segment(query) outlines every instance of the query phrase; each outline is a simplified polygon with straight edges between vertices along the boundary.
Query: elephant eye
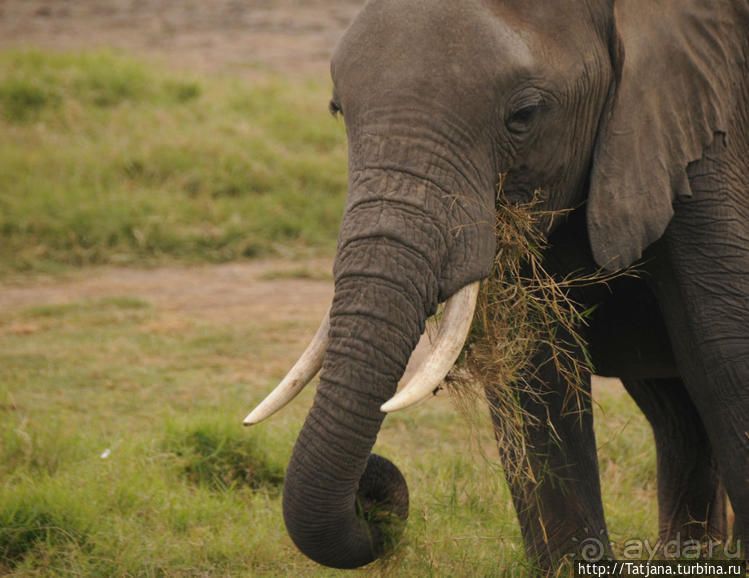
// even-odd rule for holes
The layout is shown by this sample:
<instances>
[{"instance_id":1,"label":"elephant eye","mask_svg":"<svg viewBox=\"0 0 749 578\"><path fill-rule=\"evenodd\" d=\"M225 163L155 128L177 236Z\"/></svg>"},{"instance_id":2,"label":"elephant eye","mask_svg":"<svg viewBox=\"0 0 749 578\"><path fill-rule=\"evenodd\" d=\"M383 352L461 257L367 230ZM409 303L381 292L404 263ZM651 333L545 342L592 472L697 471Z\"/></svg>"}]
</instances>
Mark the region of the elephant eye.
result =
<instances>
[{"instance_id":1,"label":"elephant eye","mask_svg":"<svg viewBox=\"0 0 749 578\"><path fill-rule=\"evenodd\" d=\"M329 107L328 107L330 112L334 117L339 115L337 114L343 114L343 112L342 108L338 102L332 99L329 103Z\"/></svg>"},{"instance_id":2,"label":"elephant eye","mask_svg":"<svg viewBox=\"0 0 749 578\"><path fill-rule=\"evenodd\" d=\"M527 131L541 108L541 101L523 104L515 109L508 118L506 122L507 128L514 133L521 133Z\"/></svg>"}]
</instances>

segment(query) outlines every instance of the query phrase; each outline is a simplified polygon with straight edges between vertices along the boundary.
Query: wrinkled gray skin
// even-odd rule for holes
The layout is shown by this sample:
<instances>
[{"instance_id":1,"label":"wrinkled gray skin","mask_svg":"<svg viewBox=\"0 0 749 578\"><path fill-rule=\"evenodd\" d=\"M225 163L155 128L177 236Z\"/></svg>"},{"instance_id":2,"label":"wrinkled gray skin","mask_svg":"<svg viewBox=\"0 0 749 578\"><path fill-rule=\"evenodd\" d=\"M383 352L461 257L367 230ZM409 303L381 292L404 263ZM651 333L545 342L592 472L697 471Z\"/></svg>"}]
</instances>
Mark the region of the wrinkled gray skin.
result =
<instances>
[{"instance_id":1,"label":"wrinkled gray skin","mask_svg":"<svg viewBox=\"0 0 749 578\"><path fill-rule=\"evenodd\" d=\"M382 553L387 534L378 524L361 522L356 509L369 510L374 502L406 516L407 494L398 471L386 461L368 458L384 416L377 408L392 395L430 314L458 289L489 274L495 249L494 210L499 174L506 174L503 195L525 202L541 187L549 209L582 207L551 227L546 267L559 274L600 265L615 270L646 256L645 274L573 295L589 305L599 305L588 334L597 373L621 377L653 426L657 447L660 534L664 538L726 534L725 493L730 497L740 527L749 528L749 72L749 5L742 1L450 0L370 0L342 39L332 59L333 108L343 111L350 154L349 195L339 235L330 338L316 398L295 446L284 489L284 516L290 535L305 555L333 567L363 566ZM536 361L545 386L558 393L547 397L548 408L524 399L529 410L549 419L562 440L554 442L549 425L528 430L533 467L558 481L535 488L510 480L527 552L540 569L552 567L562 555L574 552L589 534L606 540L591 412L579 419L560 411L564 386L540 352Z\"/></svg>"}]
</instances>

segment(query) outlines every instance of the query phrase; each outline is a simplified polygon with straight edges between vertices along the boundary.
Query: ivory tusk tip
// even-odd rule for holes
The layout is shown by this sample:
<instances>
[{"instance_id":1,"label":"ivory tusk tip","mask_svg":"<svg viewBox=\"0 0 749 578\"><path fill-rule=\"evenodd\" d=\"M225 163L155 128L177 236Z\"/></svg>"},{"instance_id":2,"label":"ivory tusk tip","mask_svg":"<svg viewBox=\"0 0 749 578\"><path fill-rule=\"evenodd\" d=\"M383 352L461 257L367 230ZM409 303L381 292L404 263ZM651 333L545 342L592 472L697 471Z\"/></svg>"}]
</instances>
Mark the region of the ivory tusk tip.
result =
<instances>
[{"instance_id":1,"label":"ivory tusk tip","mask_svg":"<svg viewBox=\"0 0 749 578\"><path fill-rule=\"evenodd\" d=\"M404 396L397 395L380 406L380 411L384 413L391 413L402 410L415 405L431 397L429 394L416 396L413 393L406 390ZM434 395L439 386L437 386L432 390L431 394Z\"/></svg>"},{"instance_id":2,"label":"ivory tusk tip","mask_svg":"<svg viewBox=\"0 0 749 578\"><path fill-rule=\"evenodd\" d=\"M267 415L258 415L258 407L251 412L247 416L243 421L243 426L247 427L258 424L268 417Z\"/></svg>"},{"instance_id":3,"label":"ivory tusk tip","mask_svg":"<svg viewBox=\"0 0 749 578\"><path fill-rule=\"evenodd\" d=\"M392 413L406 408L416 404L424 399L428 397L414 397L410 395L401 396L397 395L381 405L380 411L384 413Z\"/></svg>"},{"instance_id":4,"label":"ivory tusk tip","mask_svg":"<svg viewBox=\"0 0 749 578\"><path fill-rule=\"evenodd\" d=\"M263 421L285 406L298 395L301 391L314 377L322 366L325 351L327 347L330 324L328 311L311 342L298 360L283 380L243 421L243 426L252 426Z\"/></svg>"},{"instance_id":5,"label":"ivory tusk tip","mask_svg":"<svg viewBox=\"0 0 749 578\"><path fill-rule=\"evenodd\" d=\"M384 413L391 413L406 408L399 403L393 403L399 401L391 399L380 407L380 411Z\"/></svg>"},{"instance_id":6,"label":"ivory tusk tip","mask_svg":"<svg viewBox=\"0 0 749 578\"><path fill-rule=\"evenodd\" d=\"M440 327L429 357L423 361L416 372L397 394L380 406L380 412L389 413L409 407L427 398L438 389L462 351L469 333L475 310L480 283L474 282L459 291L446 302Z\"/></svg>"}]
</instances>

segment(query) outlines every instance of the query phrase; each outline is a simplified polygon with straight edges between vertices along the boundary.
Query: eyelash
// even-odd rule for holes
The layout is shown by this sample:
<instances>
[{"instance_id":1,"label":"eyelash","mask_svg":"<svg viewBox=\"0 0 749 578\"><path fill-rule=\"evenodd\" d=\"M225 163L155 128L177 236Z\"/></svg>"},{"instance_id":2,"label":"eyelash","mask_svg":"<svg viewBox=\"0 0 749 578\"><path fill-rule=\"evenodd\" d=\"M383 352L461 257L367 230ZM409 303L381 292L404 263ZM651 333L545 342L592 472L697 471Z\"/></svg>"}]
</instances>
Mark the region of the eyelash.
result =
<instances>
[{"instance_id":1,"label":"eyelash","mask_svg":"<svg viewBox=\"0 0 749 578\"><path fill-rule=\"evenodd\" d=\"M343 115L343 111L341 107L336 101L332 100L331 100L329 104L329 108L330 114L334 116L335 117L339 115L339 114Z\"/></svg>"},{"instance_id":2,"label":"eyelash","mask_svg":"<svg viewBox=\"0 0 749 578\"><path fill-rule=\"evenodd\" d=\"M511 132L518 134L526 131L532 125L535 118L543 106L543 101L533 101L516 108L514 112L510 115L506 121L506 125Z\"/></svg>"}]
</instances>

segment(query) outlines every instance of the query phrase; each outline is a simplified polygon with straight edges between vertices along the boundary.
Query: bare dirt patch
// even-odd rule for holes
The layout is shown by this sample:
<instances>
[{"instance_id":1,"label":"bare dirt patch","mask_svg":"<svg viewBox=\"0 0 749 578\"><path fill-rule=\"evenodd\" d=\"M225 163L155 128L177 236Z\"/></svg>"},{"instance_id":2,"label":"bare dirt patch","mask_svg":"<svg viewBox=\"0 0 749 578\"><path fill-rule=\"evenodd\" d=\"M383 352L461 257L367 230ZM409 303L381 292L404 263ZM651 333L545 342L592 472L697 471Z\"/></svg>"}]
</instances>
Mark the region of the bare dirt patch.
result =
<instances>
[{"instance_id":1,"label":"bare dirt patch","mask_svg":"<svg viewBox=\"0 0 749 578\"><path fill-rule=\"evenodd\" d=\"M292 320L307 321L321 319L332 298L332 261L323 259L304 262L303 270L297 262L272 260L191 267L166 267L154 269L138 269L107 267L81 271L62 278L41 278L0 285L0 311L10 311L38 305L58 305L82 300L125 296L141 298L168 315L214 321L218 323L284 321Z\"/></svg>"},{"instance_id":2,"label":"bare dirt patch","mask_svg":"<svg viewBox=\"0 0 749 578\"><path fill-rule=\"evenodd\" d=\"M261 327L291 321L316 325L323 317L333 297L332 259L316 259L303 262L283 260L269 260L190 267L163 267L152 269L104 267L83 270L63 277L43 277L0 283L0 313L47 305L62 305L81 301L125 296L145 300L160 313L155 331L177 330L195 320L216 324L250 324ZM403 379L407 380L430 349L426 332L411 360ZM312 335L287 335L290 345L288 368ZM38 328L32 324L14 322L0 331L18 334L37 332Z\"/></svg>"},{"instance_id":3,"label":"bare dirt patch","mask_svg":"<svg viewBox=\"0 0 749 578\"><path fill-rule=\"evenodd\" d=\"M176 65L206 70L251 75L264 70L319 77L327 74L329 57L336 41L363 4L364 0L189 0L81 0L62 2L58 0L0 0L0 47L33 46L65 50L109 46L164 60Z\"/></svg>"}]
</instances>

